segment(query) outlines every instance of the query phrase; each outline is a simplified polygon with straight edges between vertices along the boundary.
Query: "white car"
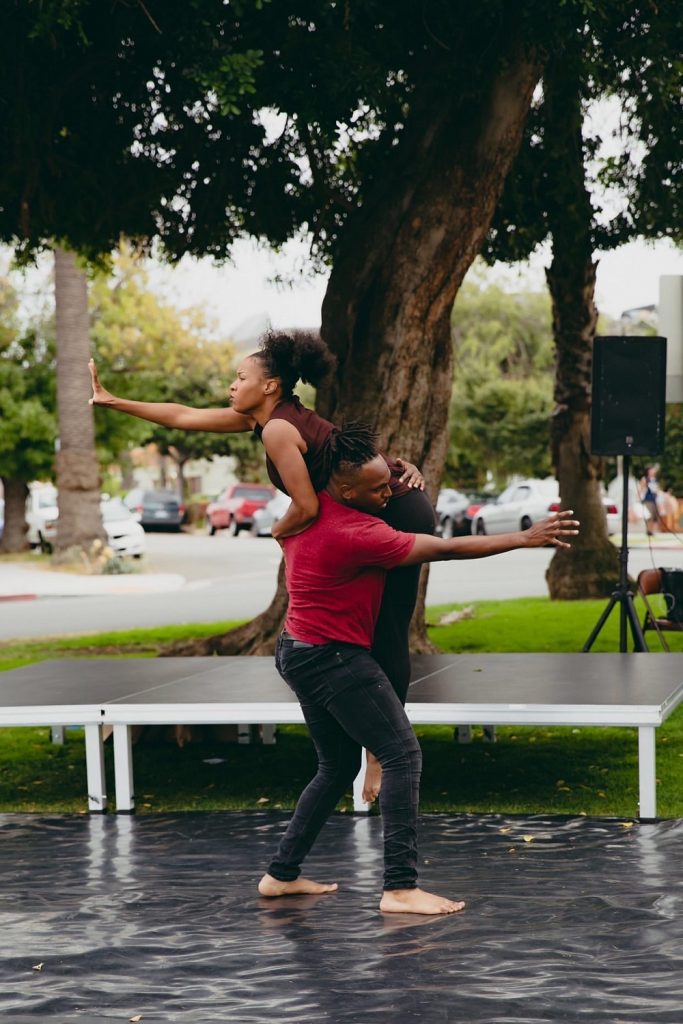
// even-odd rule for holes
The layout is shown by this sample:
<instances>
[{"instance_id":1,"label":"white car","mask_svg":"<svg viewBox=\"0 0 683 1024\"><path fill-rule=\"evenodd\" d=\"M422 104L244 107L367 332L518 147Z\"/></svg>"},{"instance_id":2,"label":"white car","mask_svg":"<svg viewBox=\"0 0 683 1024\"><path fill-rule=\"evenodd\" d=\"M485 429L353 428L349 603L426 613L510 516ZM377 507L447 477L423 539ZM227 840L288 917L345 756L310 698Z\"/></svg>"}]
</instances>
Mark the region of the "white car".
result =
<instances>
[{"instance_id":1,"label":"white car","mask_svg":"<svg viewBox=\"0 0 683 1024\"><path fill-rule=\"evenodd\" d=\"M106 498L101 501L100 507L108 545L116 555L123 555L139 558L145 553L145 531L122 501L117 498ZM54 504L49 504L47 495L43 496L43 504L34 500L33 521L33 528L29 525L28 540L34 546L40 545L45 552L51 551L57 534L58 509L56 503L58 493L54 490Z\"/></svg>"},{"instance_id":2,"label":"white car","mask_svg":"<svg viewBox=\"0 0 683 1024\"><path fill-rule=\"evenodd\" d=\"M56 521L58 516L57 491L54 486L47 484L31 484L26 502L26 509L25 513L28 526L27 539L30 545L34 547L40 546L45 550L49 550L51 540L53 540L56 533Z\"/></svg>"},{"instance_id":3,"label":"white car","mask_svg":"<svg viewBox=\"0 0 683 1024\"><path fill-rule=\"evenodd\" d=\"M280 491L276 491L275 495L261 508L255 510L252 517L253 521L250 532L252 536L270 536L273 524L284 516L291 503L291 498L287 495Z\"/></svg>"},{"instance_id":4,"label":"white car","mask_svg":"<svg viewBox=\"0 0 683 1024\"><path fill-rule=\"evenodd\" d=\"M108 537L108 544L117 555L124 555L139 558L145 553L145 530L120 498L110 498L101 502L101 509L104 528Z\"/></svg>"},{"instance_id":5,"label":"white car","mask_svg":"<svg viewBox=\"0 0 683 1024\"><path fill-rule=\"evenodd\" d=\"M511 485L494 501L480 508L472 520L472 533L481 535L498 534L528 529L534 524L545 519L552 513L560 510L559 485L557 480L553 478L543 480L527 479ZM605 511L608 530L610 534L618 532L620 525L617 505L605 495L602 500Z\"/></svg>"}]
</instances>

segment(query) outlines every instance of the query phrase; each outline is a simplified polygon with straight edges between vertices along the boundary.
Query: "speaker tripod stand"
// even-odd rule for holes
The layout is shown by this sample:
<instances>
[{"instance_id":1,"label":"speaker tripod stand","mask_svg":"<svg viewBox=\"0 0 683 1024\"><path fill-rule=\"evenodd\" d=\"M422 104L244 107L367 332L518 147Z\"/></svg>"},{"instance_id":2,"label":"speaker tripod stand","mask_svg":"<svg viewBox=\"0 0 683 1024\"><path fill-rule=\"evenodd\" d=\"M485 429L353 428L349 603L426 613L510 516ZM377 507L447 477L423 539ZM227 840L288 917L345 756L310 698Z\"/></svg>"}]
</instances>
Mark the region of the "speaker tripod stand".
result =
<instances>
[{"instance_id":1,"label":"speaker tripod stand","mask_svg":"<svg viewBox=\"0 0 683 1024\"><path fill-rule=\"evenodd\" d=\"M619 605L620 615L619 650L623 653L627 653L627 625L630 625L634 651L649 652L635 608L633 596L628 585L628 526L629 484L631 465L631 456L623 455L623 466L622 521L621 525L622 531L619 555L620 572L619 581L595 627L583 647L581 652L588 652L597 638L615 606Z\"/></svg>"}]
</instances>

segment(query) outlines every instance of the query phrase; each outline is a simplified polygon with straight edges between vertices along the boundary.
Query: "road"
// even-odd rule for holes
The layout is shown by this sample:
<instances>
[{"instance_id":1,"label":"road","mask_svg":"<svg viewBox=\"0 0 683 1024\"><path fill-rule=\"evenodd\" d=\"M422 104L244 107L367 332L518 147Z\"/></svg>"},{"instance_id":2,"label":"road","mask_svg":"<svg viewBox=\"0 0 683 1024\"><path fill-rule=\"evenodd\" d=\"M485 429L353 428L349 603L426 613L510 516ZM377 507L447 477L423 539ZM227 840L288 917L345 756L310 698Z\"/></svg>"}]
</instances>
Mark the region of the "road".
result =
<instances>
[{"instance_id":1,"label":"road","mask_svg":"<svg viewBox=\"0 0 683 1024\"><path fill-rule=\"evenodd\" d=\"M253 538L243 534L235 539L222 532L211 538L201 534L148 533L145 572L181 574L187 581L182 588L166 593L47 598L29 602L0 603L0 640L34 636L77 634L100 631L251 618L265 608L274 593L280 550L271 538ZM491 599L546 595L545 572L553 553L550 548L511 552L488 559L432 564L426 602L430 605ZM650 553L647 549L631 550L628 569L632 575L644 568L654 565L683 567L683 544Z\"/></svg>"}]
</instances>

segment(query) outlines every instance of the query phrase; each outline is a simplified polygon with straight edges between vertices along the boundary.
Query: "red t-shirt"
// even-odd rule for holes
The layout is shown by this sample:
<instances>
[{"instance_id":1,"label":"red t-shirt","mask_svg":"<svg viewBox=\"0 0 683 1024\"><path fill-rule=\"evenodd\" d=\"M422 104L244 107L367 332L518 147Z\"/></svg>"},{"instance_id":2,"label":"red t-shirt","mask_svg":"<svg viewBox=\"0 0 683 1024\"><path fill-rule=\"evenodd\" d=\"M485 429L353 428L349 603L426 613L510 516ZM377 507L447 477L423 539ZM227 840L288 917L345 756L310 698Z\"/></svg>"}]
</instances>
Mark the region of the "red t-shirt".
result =
<instances>
[{"instance_id":1,"label":"red t-shirt","mask_svg":"<svg viewBox=\"0 0 683 1024\"><path fill-rule=\"evenodd\" d=\"M320 508L318 519L306 531L284 540L286 578L289 600L285 628L293 636L303 641L316 644L340 641L370 648L383 593L386 571L399 565L411 551L415 541L415 534L396 531L376 517L342 505L323 491L319 494Z\"/></svg>"}]
</instances>

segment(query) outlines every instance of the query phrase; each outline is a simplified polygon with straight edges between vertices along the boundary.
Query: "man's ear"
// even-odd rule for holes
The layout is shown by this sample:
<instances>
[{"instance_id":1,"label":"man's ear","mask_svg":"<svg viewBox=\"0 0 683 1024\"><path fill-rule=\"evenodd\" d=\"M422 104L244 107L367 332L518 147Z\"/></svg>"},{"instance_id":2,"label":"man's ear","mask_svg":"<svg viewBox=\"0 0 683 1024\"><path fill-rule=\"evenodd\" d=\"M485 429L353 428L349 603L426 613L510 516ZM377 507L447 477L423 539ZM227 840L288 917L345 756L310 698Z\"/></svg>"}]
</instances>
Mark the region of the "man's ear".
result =
<instances>
[{"instance_id":1,"label":"man's ear","mask_svg":"<svg viewBox=\"0 0 683 1024\"><path fill-rule=\"evenodd\" d=\"M353 498L355 493L353 486L349 483L339 482L338 489L340 496L343 500L347 501Z\"/></svg>"}]
</instances>

